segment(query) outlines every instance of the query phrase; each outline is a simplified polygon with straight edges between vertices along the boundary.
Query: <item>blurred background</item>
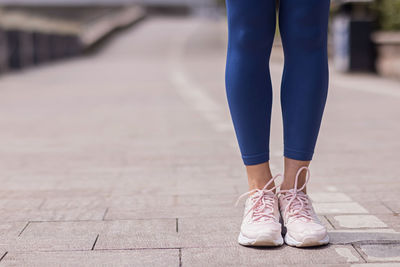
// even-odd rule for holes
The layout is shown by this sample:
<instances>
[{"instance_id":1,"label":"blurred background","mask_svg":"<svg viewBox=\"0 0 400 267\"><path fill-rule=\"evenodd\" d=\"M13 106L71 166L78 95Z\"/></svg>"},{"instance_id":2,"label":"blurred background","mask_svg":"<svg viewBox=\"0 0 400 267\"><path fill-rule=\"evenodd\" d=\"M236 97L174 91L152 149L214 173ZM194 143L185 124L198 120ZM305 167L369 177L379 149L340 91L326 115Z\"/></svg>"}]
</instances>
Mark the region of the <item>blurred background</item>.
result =
<instances>
[{"instance_id":1,"label":"blurred background","mask_svg":"<svg viewBox=\"0 0 400 267\"><path fill-rule=\"evenodd\" d=\"M89 52L98 44L117 30L131 25L145 18L162 14L177 15L190 15L205 16L211 18L225 18L224 0L86 0L82 1L74 0L69 1L57 0L0 0L0 73L36 66L48 62L80 55ZM384 76L396 78L400 78L400 0L332 0L330 31L330 55L337 70L344 72L356 71L361 72L372 72Z\"/></svg>"}]
</instances>

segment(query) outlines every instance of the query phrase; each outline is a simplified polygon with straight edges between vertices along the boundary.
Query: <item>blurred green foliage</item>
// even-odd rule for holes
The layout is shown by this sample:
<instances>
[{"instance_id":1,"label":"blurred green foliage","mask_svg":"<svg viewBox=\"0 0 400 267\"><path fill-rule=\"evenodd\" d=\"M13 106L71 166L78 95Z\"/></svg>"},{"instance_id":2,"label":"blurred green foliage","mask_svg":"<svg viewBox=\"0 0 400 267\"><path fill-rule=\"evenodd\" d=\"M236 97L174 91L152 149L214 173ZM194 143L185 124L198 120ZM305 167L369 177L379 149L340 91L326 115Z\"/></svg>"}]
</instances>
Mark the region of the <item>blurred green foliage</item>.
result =
<instances>
[{"instance_id":1,"label":"blurred green foliage","mask_svg":"<svg viewBox=\"0 0 400 267\"><path fill-rule=\"evenodd\" d=\"M400 30L400 0L376 0L373 5L373 9L377 12L379 28L382 30L391 31L396 30Z\"/></svg>"}]
</instances>

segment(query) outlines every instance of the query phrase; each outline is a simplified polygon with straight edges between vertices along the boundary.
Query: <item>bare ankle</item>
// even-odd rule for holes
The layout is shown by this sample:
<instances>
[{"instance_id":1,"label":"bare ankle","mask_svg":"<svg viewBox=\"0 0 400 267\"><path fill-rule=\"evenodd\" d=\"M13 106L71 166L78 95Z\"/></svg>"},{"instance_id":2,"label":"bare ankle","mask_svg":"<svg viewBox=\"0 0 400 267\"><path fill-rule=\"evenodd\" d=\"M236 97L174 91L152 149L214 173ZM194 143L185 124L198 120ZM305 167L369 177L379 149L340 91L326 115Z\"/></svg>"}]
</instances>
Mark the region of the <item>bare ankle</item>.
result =
<instances>
[{"instance_id":1,"label":"bare ankle","mask_svg":"<svg viewBox=\"0 0 400 267\"><path fill-rule=\"evenodd\" d=\"M297 185L295 184L296 176L298 172L301 168L306 167L308 167L304 169L307 169L310 164L310 161L302 161L290 159L285 157L284 162L285 165L284 169L284 181L279 189L283 190L298 189L303 187L302 191L307 194L305 185L307 172L305 170L300 172L299 175L298 182L297 180Z\"/></svg>"},{"instance_id":2,"label":"bare ankle","mask_svg":"<svg viewBox=\"0 0 400 267\"><path fill-rule=\"evenodd\" d=\"M259 164L255 165L250 165L246 166L246 170L247 172L249 189L251 190L258 189L262 189L269 182L272 177L271 170L270 172L269 162ZM268 189L270 189L274 187L274 183L271 183L268 187Z\"/></svg>"}]
</instances>

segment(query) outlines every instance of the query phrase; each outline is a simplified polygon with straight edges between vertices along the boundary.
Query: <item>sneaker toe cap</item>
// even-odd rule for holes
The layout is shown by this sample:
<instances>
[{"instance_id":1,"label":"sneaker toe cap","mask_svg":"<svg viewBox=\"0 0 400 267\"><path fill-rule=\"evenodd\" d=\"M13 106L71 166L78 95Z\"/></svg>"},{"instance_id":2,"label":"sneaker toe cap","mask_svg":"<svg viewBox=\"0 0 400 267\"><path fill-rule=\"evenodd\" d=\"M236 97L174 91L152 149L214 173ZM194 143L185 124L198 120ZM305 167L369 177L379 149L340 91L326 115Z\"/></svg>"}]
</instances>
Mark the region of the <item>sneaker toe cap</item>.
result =
<instances>
[{"instance_id":1,"label":"sneaker toe cap","mask_svg":"<svg viewBox=\"0 0 400 267\"><path fill-rule=\"evenodd\" d=\"M311 224L296 225L294 226L288 227L288 231L293 238L299 241L302 241L308 239L320 240L324 239L327 235L327 231L325 227L321 225L313 223Z\"/></svg>"},{"instance_id":2,"label":"sneaker toe cap","mask_svg":"<svg viewBox=\"0 0 400 267\"><path fill-rule=\"evenodd\" d=\"M271 223L267 224L254 224L246 225L245 227L241 226L241 232L246 236L250 238L255 238L261 235L268 235L273 236L282 234L281 233L281 225L278 223Z\"/></svg>"}]
</instances>

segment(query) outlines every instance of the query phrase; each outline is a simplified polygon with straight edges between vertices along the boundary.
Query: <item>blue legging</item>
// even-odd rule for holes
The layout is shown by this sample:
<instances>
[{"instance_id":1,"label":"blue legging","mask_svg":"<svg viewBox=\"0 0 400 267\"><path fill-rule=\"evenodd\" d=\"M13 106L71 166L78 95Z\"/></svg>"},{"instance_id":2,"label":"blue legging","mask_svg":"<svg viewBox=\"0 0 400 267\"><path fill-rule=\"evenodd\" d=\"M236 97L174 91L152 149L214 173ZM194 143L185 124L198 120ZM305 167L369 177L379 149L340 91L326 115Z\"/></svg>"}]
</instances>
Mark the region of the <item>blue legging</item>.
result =
<instances>
[{"instance_id":1,"label":"blue legging","mask_svg":"<svg viewBox=\"0 0 400 267\"><path fill-rule=\"evenodd\" d=\"M312 159L326 100L328 87L327 34L330 0L281 0L279 7L279 27L284 53L284 68L281 87L281 102L284 132L284 156L293 159L307 161ZM226 90L230 111L244 164L253 165L269 161L269 144L272 98L272 87L269 68L269 59L275 33L276 23L276 0L226 0L228 17L228 28L229 32L226 71Z\"/></svg>"}]
</instances>

